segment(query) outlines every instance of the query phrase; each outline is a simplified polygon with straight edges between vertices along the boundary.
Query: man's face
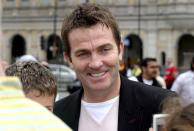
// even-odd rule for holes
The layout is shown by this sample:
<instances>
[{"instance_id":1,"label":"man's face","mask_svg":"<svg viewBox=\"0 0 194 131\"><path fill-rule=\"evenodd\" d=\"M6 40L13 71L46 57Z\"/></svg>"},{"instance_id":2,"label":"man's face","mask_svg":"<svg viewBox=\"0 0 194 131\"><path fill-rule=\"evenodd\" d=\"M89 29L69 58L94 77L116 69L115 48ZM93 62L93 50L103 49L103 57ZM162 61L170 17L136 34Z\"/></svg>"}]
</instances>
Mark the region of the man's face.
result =
<instances>
[{"instance_id":1,"label":"man's face","mask_svg":"<svg viewBox=\"0 0 194 131\"><path fill-rule=\"evenodd\" d=\"M70 65L75 71L77 75L77 76L81 81L85 92L97 91L112 90L116 88L120 88L119 64L119 60L121 60L122 56L123 47L123 43L121 43L120 48L120 52L119 54L118 49L112 33L111 29L101 25L102 24L98 24L93 26L86 28L83 27L72 30L69 34L69 41L71 48L71 57L72 61L68 61Z\"/></svg>"},{"instance_id":2,"label":"man's face","mask_svg":"<svg viewBox=\"0 0 194 131\"><path fill-rule=\"evenodd\" d=\"M154 78L156 78L158 70L159 70L159 67L156 61L150 61L149 63L148 61L147 67L144 67L145 71L144 71L147 77L151 79Z\"/></svg>"},{"instance_id":3,"label":"man's face","mask_svg":"<svg viewBox=\"0 0 194 131\"><path fill-rule=\"evenodd\" d=\"M54 95L50 96L48 94L42 95L40 95L40 91L32 89L33 90L31 90L27 93L25 93L26 97L30 98L31 100L35 101L44 106L49 110L52 112L53 112L54 101L55 97Z\"/></svg>"}]
</instances>

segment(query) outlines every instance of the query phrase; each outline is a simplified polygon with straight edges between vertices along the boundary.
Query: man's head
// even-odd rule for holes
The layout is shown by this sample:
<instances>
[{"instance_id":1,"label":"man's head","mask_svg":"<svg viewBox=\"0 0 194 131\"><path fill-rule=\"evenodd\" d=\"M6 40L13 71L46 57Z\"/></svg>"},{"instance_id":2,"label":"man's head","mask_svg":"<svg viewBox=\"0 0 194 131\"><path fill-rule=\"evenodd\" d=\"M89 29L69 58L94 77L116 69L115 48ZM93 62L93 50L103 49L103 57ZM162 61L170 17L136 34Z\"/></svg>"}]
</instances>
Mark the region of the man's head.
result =
<instances>
[{"instance_id":1,"label":"man's head","mask_svg":"<svg viewBox=\"0 0 194 131\"><path fill-rule=\"evenodd\" d=\"M156 77L157 75L157 71L158 73L159 67L157 61L155 58L146 58L144 59L143 59L141 63L142 75L144 79L150 80Z\"/></svg>"},{"instance_id":2,"label":"man's head","mask_svg":"<svg viewBox=\"0 0 194 131\"><path fill-rule=\"evenodd\" d=\"M167 118L164 126L163 127L162 131L193 131L194 129L194 103L192 103L188 105L183 107L176 108L171 112L169 117Z\"/></svg>"},{"instance_id":3,"label":"man's head","mask_svg":"<svg viewBox=\"0 0 194 131\"><path fill-rule=\"evenodd\" d=\"M71 61L71 47L69 39L69 33L74 29L84 27L90 27L99 24L106 26L111 29L115 41L119 51L119 48L121 40L119 28L117 23L111 12L107 9L101 6L100 5L87 3L88 4L83 4L78 6L67 18L65 18L63 23L62 30L61 34L64 46L64 50L66 54L70 59Z\"/></svg>"},{"instance_id":4,"label":"man's head","mask_svg":"<svg viewBox=\"0 0 194 131\"><path fill-rule=\"evenodd\" d=\"M168 67L172 67L173 65L173 59L172 58L168 58L167 61L167 65Z\"/></svg>"},{"instance_id":5,"label":"man's head","mask_svg":"<svg viewBox=\"0 0 194 131\"><path fill-rule=\"evenodd\" d=\"M47 68L40 64L36 62L30 61L21 61L23 62L18 62L11 65L5 71L7 76L15 76L19 77L22 83L24 92L27 97L38 102L39 103L43 105L51 111L53 111L53 107L56 95L57 89L55 77L52 74Z\"/></svg>"},{"instance_id":6,"label":"man's head","mask_svg":"<svg viewBox=\"0 0 194 131\"><path fill-rule=\"evenodd\" d=\"M120 40L120 33L115 19L112 15L110 11L99 5L93 4L84 4L79 6L64 20L62 31L62 36L64 44L65 50L65 56L68 62L72 69L74 69L76 73L78 78L82 83L84 90L84 95L83 99L92 102L98 102L110 99L118 95L120 87L119 62L122 58L123 44ZM101 97L96 97L100 94Z\"/></svg>"},{"instance_id":7,"label":"man's head","mask_svg":"<svg viewBox=\"0 0 194 131\"><path fill-rule=\"evenodd\" d=\"M194 71L194 58L193 56L191 63L191 70Z\"/></svg>"}]
</instances>

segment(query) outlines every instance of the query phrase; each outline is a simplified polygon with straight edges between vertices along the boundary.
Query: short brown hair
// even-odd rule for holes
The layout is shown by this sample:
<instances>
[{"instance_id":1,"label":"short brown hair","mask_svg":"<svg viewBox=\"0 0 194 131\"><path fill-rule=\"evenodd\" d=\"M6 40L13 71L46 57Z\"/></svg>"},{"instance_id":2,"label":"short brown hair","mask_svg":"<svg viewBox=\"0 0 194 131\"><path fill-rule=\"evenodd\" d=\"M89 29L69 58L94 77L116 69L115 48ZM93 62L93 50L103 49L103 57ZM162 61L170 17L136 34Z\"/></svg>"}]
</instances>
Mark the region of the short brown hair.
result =
<instances>
[{"instance_id":1,"label":"short brown hair","mask_svg":"<svg viewBox=\"0 0 194 131\"><path fill-rule=\"evenodd\" d=\"M115 18L109 10L100 5L92 3L87 3L79 5L69 16L68 16L64 19L62 27L61 35L64 46L64 51L68 56L70 58L71 49L70 44L68 38L69 32L73 30L74 29L82 27L89 27L93 26L97 24L101 24L106 26L112 30L113 36L117 45L119 51L119 49L121 38L119 28Z\"/></svg>"},{"instance_id":2,"label":"short brown hair","mask_svg":"<svg viewBox=\"0 0 194 131\"><path fill-rule=\"evenodd\" d=\"M194 129L194 103L191 104L184 107L177 108L177 109L173 111L167 119L165 126L163 127L163 131L193 131Z\"/></svg>"},{"instance_id":3,"label":"short brown hair","mask_svg":"<svg viewBox=\"0 0 194 131\"><path fill-rule=\"evenodd\" d=\"M56 80L54 76L51 72L51 71L39 63L38 62L28 61L21 61L23 62L18 62L11 65L7 68L5 72L7 76L15 76L19 77L22 83L24 92L27 93L31 90L36 90L40 91L40 95L47 95L52 96L52 95L56 96L57 90Z\"/></svg>"}]
</instances>

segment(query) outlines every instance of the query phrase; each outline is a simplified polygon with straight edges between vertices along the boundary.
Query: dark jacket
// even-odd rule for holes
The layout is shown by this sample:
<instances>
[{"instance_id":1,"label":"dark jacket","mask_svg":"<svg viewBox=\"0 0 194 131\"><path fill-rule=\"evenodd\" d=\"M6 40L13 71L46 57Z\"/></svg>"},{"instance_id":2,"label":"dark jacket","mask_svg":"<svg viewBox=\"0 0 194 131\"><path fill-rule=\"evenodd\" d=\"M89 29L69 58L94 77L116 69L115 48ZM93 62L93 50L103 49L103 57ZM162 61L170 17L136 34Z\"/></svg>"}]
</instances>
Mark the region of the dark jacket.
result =
<instances>
[{"instance_id":1,"label":"dark jacket","mask_svg":"<svg viewBox=\"0 0 194 131\"><path fill-rule=\"evenodd\" d=\"M162 89L162 85L154 78L153 77L153 82L152 86L161 87ZM142 74L138 76L137 77L138 81L143 83L143 81Z\"/></svg>"},{"instance_id":2,"label":"dark jacket","mask_svg":"<svg viewBox=\"0 0 194 131\"><path fill-rule=\"evenodd\" d=\"M152 119L152 115L159 112L159 110L160 104L164 97L172 93L168 90L166 90L157 87L153 88L148 85L141 83L131 81L121 76L121 82L120 95L119 106L118 131L148 131L148 128L151 127ZM54 114L55 114L60 118L75 131L79 130L78 129L80 112L81 98L83 93L83 89L81 89L66 98L63 99L57 102L54 107Z\"/></svg>"}]
</instances>

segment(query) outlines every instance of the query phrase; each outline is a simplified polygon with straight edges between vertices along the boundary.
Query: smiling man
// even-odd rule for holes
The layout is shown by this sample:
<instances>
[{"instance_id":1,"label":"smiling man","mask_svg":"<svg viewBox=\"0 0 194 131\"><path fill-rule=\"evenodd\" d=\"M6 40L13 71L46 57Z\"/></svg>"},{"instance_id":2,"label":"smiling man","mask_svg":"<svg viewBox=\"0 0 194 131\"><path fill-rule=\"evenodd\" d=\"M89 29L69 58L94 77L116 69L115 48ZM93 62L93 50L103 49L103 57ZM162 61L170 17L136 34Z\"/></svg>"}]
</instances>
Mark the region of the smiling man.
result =
<instances>
[{"instance_id":1,"label":"smiling man","mask_svg":"<svg viewBox=\"0 0 194 131\"><path fill-rule=\"evenodd\" d=\"M80 5L66 18L64 20L62 28L62 40L63 38L65 56L69 64L75 71L79 80L81 81L83 88L69 96L57 102L54 107L54 113L70 126L75 131L128 131L126 130L134 131L138 130L145 131L151 126L152 114L159 112L159 106L162 99L169 94L171 94L170 91L164 90L157 88L151 88L147 85L130 81L119 74L119 62L122 58L123 48L123 44L121 40L119 28L115 19L109 10L99 5L87 3Z\"/></svg>"}]
</instances>

